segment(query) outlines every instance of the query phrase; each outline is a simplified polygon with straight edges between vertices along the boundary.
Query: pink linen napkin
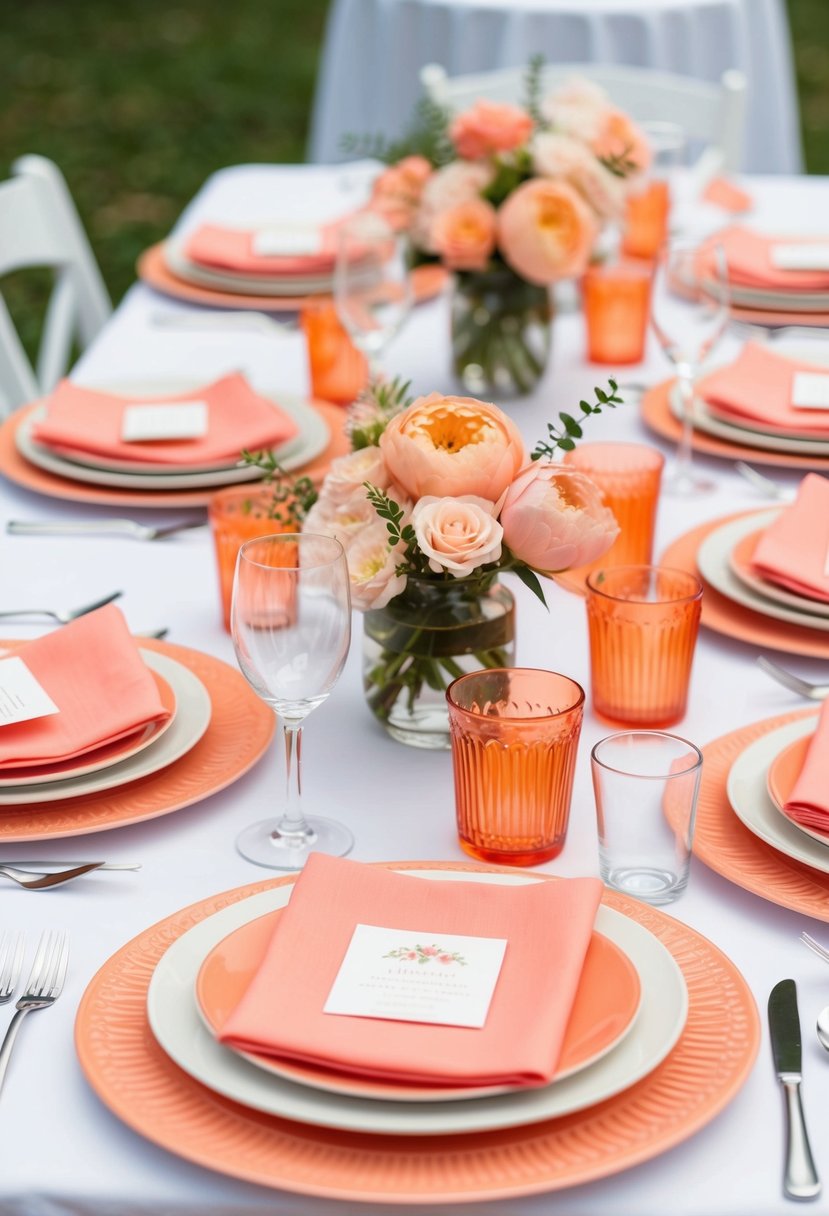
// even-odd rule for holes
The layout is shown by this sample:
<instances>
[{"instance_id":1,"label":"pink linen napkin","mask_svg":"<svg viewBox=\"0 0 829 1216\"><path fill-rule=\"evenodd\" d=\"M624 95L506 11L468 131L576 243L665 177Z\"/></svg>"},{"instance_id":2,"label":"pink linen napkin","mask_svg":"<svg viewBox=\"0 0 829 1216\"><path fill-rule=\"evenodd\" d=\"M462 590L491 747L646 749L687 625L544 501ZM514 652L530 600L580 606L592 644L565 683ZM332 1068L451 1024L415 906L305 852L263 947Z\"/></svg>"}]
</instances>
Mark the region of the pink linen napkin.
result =
<instances>
[{"instance_id":1,"label":"pink linen napkin","mask_svg":"<svg viewBox=\"0 0 829 1216\"><path fill-rule=\"evenodd\" d=\"M761 577L808 598L829 602L829 576L825 572L829 547L829 479L816 474L808 474L800 484L795 502L783 510L778 518L765 530L758 543L751 562L752 569Z\"/></svg>"},{"instance_id":2,"label":"pink linen napkin","mask_svg":"<svg viewBox=\"0 0 829 1216\"><path fill-rule=\"evenodd\" d=\"M802 770L783 809L785 814L795 823L805 827L829 833L829 701L824 703L819 716L817 728L809 746Z\"/></svg>"},{"instance_id":3,"label":"pink linen napkin","mask_svg":"<svg viewBox=\"0 0 829 1216\"><path fill-rule=\"evenodd\" d=\"M37 442L78 457L84 455L112 458L127 462L163 464L174 468L208 464L237 458L243 448L254 450L276 446L293 437L299 431L296 422L271 401L255 393L241 373L232 373L205 387L170 396L142 399L141 403L205 401L209 410L207 434L195 439L128 442L120 439L124 410L137 401L83 387L64 379L46 401L46 417L33 426L32 437Z\"/></svg>"},{"instance_id":4,"label":"pink linen napkin","mask_svg":"<svg viewBox=\"0 0 829 1216\"><path fill-rule=\"evenodd\" d=\"M16 649L13 654L20 657L57 706L60 712L41 718L0 727L0 767L26 767L73 758L126 736L151 723L165 722L170 716L162 704L158 690L119 609L111 603Z\"/></svg>"},{"instance_id":5,"label":"pink linen napkin","mask_svg":"<svg viewBox=\"0 0 829 1216\"><path fill-rule=\"evenodd\" d=\"M533 1085L548 1082L554 1074L602 892L597 879L564 880L516 887L482 885L478 883L430 881L313 853L298 880L259 971L219 1034L221 1043L357 1075L418 1084ZM357 923L425 934L438 942L442 933L507 939L508 945L484 1027L479 1029L329 1014L322 1012Z\"/></svg>"},{"instance_id":6,"label":"pink linen napkin","mask_svg":"<svg viewBox=\"0 0 829 1216\"><path fill-rule=\"evenodd\" d=\"M790 359L754 342L748 342L733 363L702 378L696 385L696 392L708 405L713 415L738 424L749 422L768 430L825 438L829 435L829 409L824 410L797 408L791 405L795 373L827 374L827 368Z\"/></svg>"},{"instance_id":7,"label":"pink linen napkin","mask_svg":"<svg viewBox=\"0 0 829 1216\"><path fill-rule=\"evenodd\" d=\"M728 266L728 277L732 284L745 287L796 292L829 291L829 270L788 270L776 268L771 259L771 246L781 244L818 244L822 238L812 236L795 238L776 236L769 237L739 226L733 226L720 231L711 238L711 244L719 244L723 248ZM702 256L706 256L704 246Z\"/></svg>"},{"instance_id":8,"label":"pink linen napkin","mask_svg":"<svg viewBox=\"0 0 829 1216\"><path fill-rule=\"evenodd\" d=\"M716 177L710 181L701 196L703 201L717 206L731 213L739 213L751 210L753 206L752 196L732 181L724 177Z\"/></svg>"},{"instance_id":9,"label":"pink linen napkin","mask_svg":"<svg viewBox=\"0 0 829 1216\"><path fill-rule=\"evenodd\" d=\"M295 255L261 255L254 252L254 232L247 230L237 230L210 224L203 225L194 232L184 247L184 256L197 265L235 273L251 275L284 276L288 277L327 274L333 272L337 250L337 231L342 221L319 226L320 249L318 253Z\"/></svg>"}]
</instances>

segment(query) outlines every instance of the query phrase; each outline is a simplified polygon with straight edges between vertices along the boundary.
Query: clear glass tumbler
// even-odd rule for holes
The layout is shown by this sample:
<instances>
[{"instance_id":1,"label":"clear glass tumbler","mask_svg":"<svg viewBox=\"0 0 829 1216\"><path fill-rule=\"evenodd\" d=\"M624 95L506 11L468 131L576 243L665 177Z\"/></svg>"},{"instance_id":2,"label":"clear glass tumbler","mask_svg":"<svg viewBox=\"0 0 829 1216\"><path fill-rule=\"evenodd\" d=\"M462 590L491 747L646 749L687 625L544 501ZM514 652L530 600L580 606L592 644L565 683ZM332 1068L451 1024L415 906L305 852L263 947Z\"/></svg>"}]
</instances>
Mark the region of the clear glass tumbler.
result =
<instances>
[{"instance_id":1,"label":"clear glass tumbler","mask_svg":"<svg viewBox=\"0 0 829 1216\"><path fill-rule=\"evenodd\" d=\"M652 731L632 731L615 734L597 743L590 754L598 824L600 874L605 884L654 905L671 902L679 896L687 885L696 809L703 758L697 746L675 735Z\"/></svg>"},{"instance_id":2,"label":"clear glass tumbler","mask_svg":"<svg viewBox=\"0 0 829 1216\"><path fill-rule=\"evenodd\" d=\"M486 861L521 866L538 865L558 855L564 846L585 695L579 684L564 675L537 669L506 668L476 671L454 681L447 690L454 771L457 820L461 847L472 856Z\"/></svg>"}]
</instances>

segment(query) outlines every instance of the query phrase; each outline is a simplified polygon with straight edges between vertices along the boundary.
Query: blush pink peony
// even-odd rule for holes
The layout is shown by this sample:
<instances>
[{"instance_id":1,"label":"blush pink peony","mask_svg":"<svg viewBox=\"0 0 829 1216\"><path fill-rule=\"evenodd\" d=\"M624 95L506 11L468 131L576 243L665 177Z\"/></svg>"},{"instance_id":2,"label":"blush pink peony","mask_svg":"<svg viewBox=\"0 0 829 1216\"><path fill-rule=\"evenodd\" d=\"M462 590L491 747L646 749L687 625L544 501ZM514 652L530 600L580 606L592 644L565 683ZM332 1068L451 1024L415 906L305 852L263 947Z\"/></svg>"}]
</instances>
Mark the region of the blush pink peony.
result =
<instances>
[{"instance_id":1,"label":"blush pink peony","mask_svg":"<svg viewBox=\"0 0 829 1216\"><path fill-rule=\"evenodd\" d=\"M497 501L513 480L524 462L524 447L519 431L513 422L495 406L471 398L448 396L432 393L415 401L408 409L392 418L380 439L380 447L391 477L415 500L429 494L439 497L466 495Z\"/></svg>"},{"instance_id":2,"label":"blush pink peony","mask_svg":"<svg viewBox=\"0 0 829 1216\"><path fill-rule=\"evenodd\" d=\"M513 104L479 100L468 110L457 115L450 126L450 136L460 156L470 161L514 150L528 140L533 128L532 117L523 109Z\"/></svg>"},{"instance_id":3,"label":"blush pink peony","mask_svg":"<svg viewBox=\"0 0 829 1216\"><path fill-rule=\"evenodd\" d=\"M432 496L424 496L414 506L411 517L419 549L429 559L429 568L436 573L448 572L457 578L466 577L479 567L500 560L503 530L495 517L495 503L475 496L464 495L459 497L440 498Z\"/></svg>"},{"instance_id":4,"label":"blush pink peony","mask_svg":"<svg viewBox=\"0 0 829 1216\"><path fill-rule=\"evenodd\" d=\"M536 462L524 469L509 488L500 516L504 532L504 541L514 555L533 569L543 573L553 573L590 563L607 551L620 531L611 511L604 505L601 493L595 483L583 474L550 462Z\"/></svg>"},{"instance_id":5,"label":"blush pink peony","mask_svg":"<svg viewBox=\"0 0 829 1216\"><path fill-rule=\"evenodd\" d=\"M547 286L559 279L581 274L587 266L598 232L598 225L592 213L577 191L568 182L537 178L523 183L507 199L498 211L498 244L505 260L514 271L529 282Z\"/></svg>"},{"instance_id":6,"label":"blush pink peony","mask_svg":"<svg viewBox=\"0 0 829 1216\"><path fill-rule=\"evenodd\" d=\"M496 213L492 205L482 199L476 198L460 204L440 213L432 226L432 245L450 270L484 270L495 246L496 228Z\"/></svg>"},{"instance_id":7,"label":"blush pink peony","mask_svg":"<svg viewBox=\"0 0 829 1216\"><path fill-rule=\"evenodd\" d=\"M352 542L347 551L347 556L352 603L357 610L364 611L385 607L391 599L402 593L406 586L406 576L396 574L396 568L401 559L401 553L390 547L388 532L384 523L380 520L362 530Z\"/></svg>"}]
</instances>

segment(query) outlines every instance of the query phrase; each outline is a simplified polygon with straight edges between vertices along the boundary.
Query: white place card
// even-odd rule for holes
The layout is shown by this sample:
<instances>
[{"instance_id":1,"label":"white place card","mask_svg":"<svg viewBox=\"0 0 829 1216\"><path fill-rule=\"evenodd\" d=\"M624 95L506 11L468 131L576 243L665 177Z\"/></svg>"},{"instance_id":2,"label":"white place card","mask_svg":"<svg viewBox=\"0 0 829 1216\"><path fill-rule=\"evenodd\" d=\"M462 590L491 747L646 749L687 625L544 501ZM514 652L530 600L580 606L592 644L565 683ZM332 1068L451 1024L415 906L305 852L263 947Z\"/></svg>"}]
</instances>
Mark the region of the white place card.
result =
<instances>
[{"instance_id":1,"label":"white place card","mask_svg":"<svg viewBox=\"0 0 829 1216\"><path fill-rule=\"evenodd\" d=\"M127 406L124 410L122 422L121 439L126 442L140 442L164 440L184 440L201 438L207 434L208 424L208 403L201 400L170 403L164 402L148 404L138 403Z\"/></svg>"},{"instance_id":2,"label":"white place card","mask_svg":"<svg viewBox=\"0 0 829 1216\"><path fill-rule=\"evenodd\" d=\"M275 226L260 229L253 234L251 249L255 256L301 256L316 255L322 252L322 237L319 229L308 226L286 227Z\"/></svg>"},{"instance_id":3,"label":"white place card","mask_svg":"<svg viewBox=\"0 0 829 1216\"><path fill-rule=\"evenodd\" d=\"M476 1028L484 1026L508 942L504 939L445 934L416 930L403 930L358 924L325 1004L323 1013Z\"/></svg>"},{"instance_id":4,"label":"white place card","mask_svg":"<svg viewBox=\"0 0 829 1216\"><path fill-rule=\"evenodd\" d=\"M55 714L60 712L58 708L19 655L0 660L0 727Z\"/></svg>"},{"instance_id":5,"label":"white place card","mask_svg":"<svg viewBox=\"0 0 829 1216\"><path fill-rule=\"evenodd\" d=\"M778 269L787 270L829 270L829 242L815 242L811 243L783 244L771 245L770 256L773 266Z\"/></svg>"},{"instance_id":6,"label":"white place card","mask_svg":"<svg viewBox=\"0 0 829 1216\"><path fill-rule=\"evenodd\" d=\"M793 378L792 389L792 407L815 410L829 410L829 374L796 372Z\"/></svg>"}]
</instances>

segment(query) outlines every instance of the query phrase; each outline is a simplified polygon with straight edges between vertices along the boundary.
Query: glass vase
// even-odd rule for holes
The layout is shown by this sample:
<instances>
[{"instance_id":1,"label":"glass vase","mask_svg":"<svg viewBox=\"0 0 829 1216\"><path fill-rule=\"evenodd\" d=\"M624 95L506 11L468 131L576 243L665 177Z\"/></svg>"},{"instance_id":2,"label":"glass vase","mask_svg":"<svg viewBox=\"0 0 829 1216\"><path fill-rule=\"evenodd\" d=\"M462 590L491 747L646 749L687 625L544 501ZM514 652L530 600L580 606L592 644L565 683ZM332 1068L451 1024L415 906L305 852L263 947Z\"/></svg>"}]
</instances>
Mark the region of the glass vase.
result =
<instances>
[{"instance_id":1,"label":"glass vase","mask_svg":"<svg viewBox=\"0 0 829 1216\"><path fill-rule=\"evenodd\" d=\"M548 288L527 282L505 266L480 272L461 272L456 275L451 314L451 334L454 372L471 395L485 398L523 395L531 392L544 373L550 352L553 310Z\"/></svg>"},{"instance_id":2,"label":"glass vase","mask_svg":"<svg viewBox=\"0 0 829 1216\"><path fill-rule=\"evenodd\" d=\"M364 613L363 681L366 698L371 711L394 739L410 746L433 749L448 749L450 744L445 688L457 677L479 669L509 667L513 663L515 644L514 600L510 591L490 578L449 580L409 577L405 591L383 608Z\"/></svg>"}]
</instances>

